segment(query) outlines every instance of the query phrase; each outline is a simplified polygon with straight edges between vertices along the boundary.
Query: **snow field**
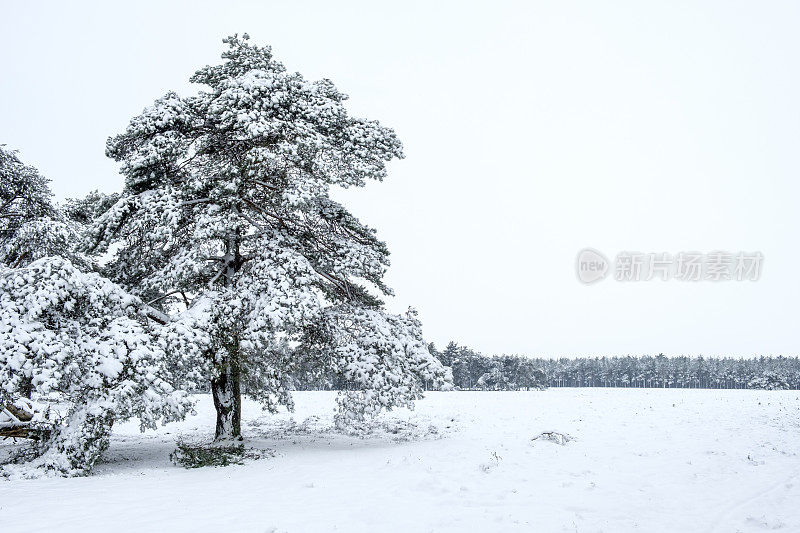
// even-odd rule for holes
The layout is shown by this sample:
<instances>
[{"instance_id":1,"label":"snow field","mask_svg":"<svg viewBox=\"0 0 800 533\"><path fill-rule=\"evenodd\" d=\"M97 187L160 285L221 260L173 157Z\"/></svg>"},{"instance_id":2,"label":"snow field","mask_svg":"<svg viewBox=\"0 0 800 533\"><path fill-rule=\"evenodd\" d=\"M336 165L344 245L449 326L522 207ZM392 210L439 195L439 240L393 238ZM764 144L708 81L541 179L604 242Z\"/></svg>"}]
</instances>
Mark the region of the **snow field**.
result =
<instances>
[{"instance_id":1,"label":"snow field","mask_svg":"<svg viewBox=\"0 0 800 533\"><path fill-rule=\"evenodd\" d=\"M800 393L793 391L649 389L553 389L541 392L431 392L413 411L399 410L381 417L379 427L369 436L345 435L331 431L335 393L297 392L295 414L268 415L249 401L245 406L245 445L268 451L267 457L238 466L186 470L172 465L167 458L177 439L211 440L214 416L210 397L200 396L196 416L153 432L139 433L135 422L115 426L112 447L89 478L0 481L0 530L5 533L62 531L269 532L469 532L538 531L549 532L711 532L800 531L800 437ZM563 445L533 438L545 431L558 431L574 438Z\"/></svg>"}]
</instances>

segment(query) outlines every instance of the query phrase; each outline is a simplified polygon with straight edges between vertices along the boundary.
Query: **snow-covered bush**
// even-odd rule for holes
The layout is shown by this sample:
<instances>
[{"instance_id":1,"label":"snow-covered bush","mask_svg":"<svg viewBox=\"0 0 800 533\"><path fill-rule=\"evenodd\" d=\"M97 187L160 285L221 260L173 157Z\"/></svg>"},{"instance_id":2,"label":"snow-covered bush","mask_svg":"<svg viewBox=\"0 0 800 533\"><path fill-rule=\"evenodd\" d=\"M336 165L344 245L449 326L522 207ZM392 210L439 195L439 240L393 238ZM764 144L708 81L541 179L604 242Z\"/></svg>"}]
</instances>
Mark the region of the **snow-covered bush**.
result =
<instances>
[{"instance_id":1,"label":"snow-covered bush","mask_svg":"<svg viewBox=\"0 0 800 533\"><path fill-rule=\"evenodd\" d=\"M80 251L81 241L81 236L77 226L64 219L58 212L54 217L43 217L31 220L21 225L5 243L7 257L15 259L15 266L23 266L39 259L54 256L67 257L74 265L82 270L91 270L94 266L93 259Z\"/></svg>"},{"instance_id":2,"label":"snow-covered bush","mask_svg":"<svg viewBox=\"0 0 800 533\"><path fill-rule=\"evenodd\" d=\"M170 454L170 461L174 464L188 469L212 466L216 467L219 466L223 467L235 464L242 464L246 453L244 444L217 445L198 445L179 441L176 450Z\"/></svg>"},{"instance_id":3,"label":"snow-covered bush","mask_svg":"<svg viewBox=\"0 0 800 533\"><path fill-rule=\"evenodd\" d=\"M94 273L83 273L63 258L43 258L23 268L0 268L0 386L6 395L14 396L24 381L29 381L35 393L57 397L66 407L62 417L51 419L53 426L49 439L38 444L39 457L24 465L5 465L3 474L25 476L46 473L77 475L87 473L107 447L112 422L136 417L140 420L142 429L155 427L159 420L167 421L182 418L192 406L185 393L175 390L168 380L166 342L148 323L146 306L116 285Z\"/></svg>"},{"instance_id":4,"label":"snow-covered bush","mask_svg":"<svg viewBox=\"0 0 800 533\"><path fill-rule=\"evenodd\" d=\"M362 424L383 410L401 406L413 408L413 401L422 397L424 382L430 382L438 389L453 380L449 370L432 357L422 336L421 325L413 308L404 314L396 315L373 309L364 309L343 305L326 310L326 320L330 328L333 341L333 365L345 377L347 387L338 396L336 421L338 426L350 426Z\"/></svg>"}]
</instances>

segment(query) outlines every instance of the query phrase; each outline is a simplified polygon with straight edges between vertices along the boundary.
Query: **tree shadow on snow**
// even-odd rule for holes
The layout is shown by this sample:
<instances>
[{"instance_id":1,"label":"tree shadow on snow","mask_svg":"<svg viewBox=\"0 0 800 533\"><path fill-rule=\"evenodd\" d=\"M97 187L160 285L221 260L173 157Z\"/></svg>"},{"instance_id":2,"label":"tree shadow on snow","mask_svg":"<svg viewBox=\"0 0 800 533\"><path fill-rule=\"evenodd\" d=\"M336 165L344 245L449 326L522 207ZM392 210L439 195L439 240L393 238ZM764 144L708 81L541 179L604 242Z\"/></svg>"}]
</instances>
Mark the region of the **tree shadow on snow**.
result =
<instances>
[{"instance_id":1,"label":"tree shadow on snow","mask_svg":"<svg viewBox=\"0 0 800 533\"><path fill-rule=\"evenodd\" d=\"M450 425L442 429L421 416L411 420L383 414L370 423L359 427L337 428L330 419L311 416L300 422L293 419L277 418L271 415L264 415L246 422L243 429L244 437L242 443L251 456L261 459L244 459L245 465L257 461L279 461L284 457L347 450L388 448L410 442L443 438L452 429ZM161 471L182 468L171 463L169 457L176 447L178 441L211 445L214 433L204 428L172 428L166 427L159 431L139 434L122 432L113 434L110 446L93 471L94 476L110 475L134 471ZM236 464L225 468L236 468Z\"/></svg>"}]
</instances>

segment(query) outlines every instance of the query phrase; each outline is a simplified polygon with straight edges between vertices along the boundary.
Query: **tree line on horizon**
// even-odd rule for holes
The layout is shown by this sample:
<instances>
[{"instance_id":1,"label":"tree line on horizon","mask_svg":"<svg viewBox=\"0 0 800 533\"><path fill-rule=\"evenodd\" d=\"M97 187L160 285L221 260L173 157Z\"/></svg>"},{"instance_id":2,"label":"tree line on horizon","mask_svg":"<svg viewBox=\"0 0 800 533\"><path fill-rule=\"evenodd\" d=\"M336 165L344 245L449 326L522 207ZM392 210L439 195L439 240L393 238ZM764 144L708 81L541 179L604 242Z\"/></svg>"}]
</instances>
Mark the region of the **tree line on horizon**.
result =
<instances>
[{"instance_id":1,"label":"tree line on horizon","mask_svg":"<svg viewBox=\"0 0 800 533\"><path fill-rule=\"evenodd\" d=\"M551 387L598 387L739 389L800 389L800 358L783 356L744 358L689 356L668 357L663 354L636 356L610 357L545 358L514 355L486 356L470 348L451 341L443 350L439 350L431 343L428 350L447 367L452 369L454 387L464 390L514 390Z\"/></svg>"}]
</instances>

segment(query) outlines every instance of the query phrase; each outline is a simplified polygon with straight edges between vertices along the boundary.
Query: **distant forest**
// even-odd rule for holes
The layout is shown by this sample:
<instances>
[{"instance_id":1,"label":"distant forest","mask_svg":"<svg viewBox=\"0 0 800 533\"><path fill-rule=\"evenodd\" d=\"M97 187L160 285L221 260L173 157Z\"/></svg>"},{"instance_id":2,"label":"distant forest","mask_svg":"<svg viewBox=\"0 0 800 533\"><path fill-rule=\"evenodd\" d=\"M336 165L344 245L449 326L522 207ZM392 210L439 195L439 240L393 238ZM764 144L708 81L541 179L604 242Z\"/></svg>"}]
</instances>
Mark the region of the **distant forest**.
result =
<instances>
[{"instance_id":1,"label":"distant forest","mask_svg":"<svg viewBox=\"0 0 800 533\"><path fill-rule=\"evenodd\" d=\"M800 389L800 359L796 357L761 357L748 359L680 356L668 357L662 354L649 356L557 358L533 358L521 356L485 356L467 347L451 342L441 351L432 344L428 345L431 353L452 370L454 387L466 390L514 390L550 387L627 387L652 388L771 389Z\"/></svg>"}]
</instances>

